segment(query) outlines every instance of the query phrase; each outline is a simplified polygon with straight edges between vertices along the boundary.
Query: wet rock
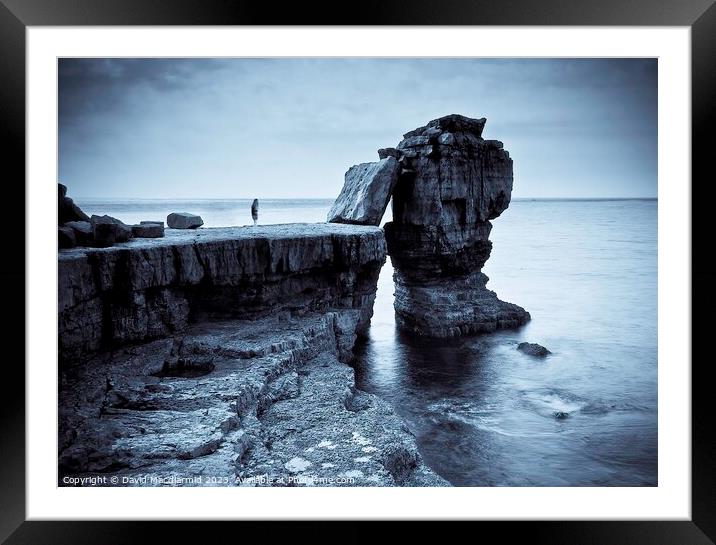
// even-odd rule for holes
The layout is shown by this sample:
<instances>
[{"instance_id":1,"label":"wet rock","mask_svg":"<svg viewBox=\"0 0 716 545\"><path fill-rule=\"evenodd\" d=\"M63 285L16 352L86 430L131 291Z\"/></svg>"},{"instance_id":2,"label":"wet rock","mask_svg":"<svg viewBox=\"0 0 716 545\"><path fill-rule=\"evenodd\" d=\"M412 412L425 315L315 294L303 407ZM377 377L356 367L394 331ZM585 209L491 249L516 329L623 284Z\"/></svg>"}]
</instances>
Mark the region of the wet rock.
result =
<instances>
[{"instance_id":1,"label":"wet rock","mask_svg":"<svg viewBox=\"0 0 716 545\"><path fill-rule=\"evenodd\" d=\"M569 413L568 412L560 411L555 411L552 416L556 419L560 420L565 419L569 417Z\"/></svg>"},{"instance_id":2,"label":"wet rock","mask_svg":"<svg viewBox=\"0 0 716 545\"><path fill-rule=\"evenodd\" d=\"M76 240L74 232L71 228L67 227L58 227L58 245L60 249L72 248L76 246Z\"/></svg>"},{"instance_id":3,"label":"wet rock","mask_svg":"<svg viewBox=\"0 0 716 545\"><path fill-rule=\"evenodd\" d=\"M546 348L536 343L523 342L518 344L517 349L528 355L536 357L545 357L552 353Z\"/></svg>"},{"instance_id":4,"label":"wet rock","mask_svg":"<svg viewBox=\"0 0 716 545\"><path fill-rule=\"evenodd\" d=\"M379 162L359 164L350 168L345 176L345 182L342 190L328 214L328 222L368 225L379 225L389 201L400 170L398 162L394 156L388 155Z\"/></svg>"},{"instance_id":5,"label":"wet rock","mask_svg":"<svg viewBox=\"0 0 716 545\"><path fill-rule=\"evenodd\" d=\"M141 224L132 226L132 235L137 238L159 238L164 237L164 229L163 224L155 223L141 223Z\"/></svg>"},{"instance_id":6,"label":"wet rock","mask_svg":"<svg viewBox=\"0 0 716 545\"><path fill-rule=\"evenodd\" d=\"M393 193L393 221L385 225L388 248L394 268L396 319L401 328L420 335L439 337L449 337L521 326L531 317L519 306L501 301L494 292L486 288L488 278L481 271L491 252L492 244L489 239L493 221L509 206L513 181L512 161L497 141L486 141L481 138L486 119L472 119L459 115L450 115L429 122L426 126L408 132L397 148L403 154L400 159L402 168Z\"/></svg>"},{"instance_id":7,"label":"wet rock","mask_svg":"<svg viewBox=\"0 0 716 545\"><path fill-rule=\"evenodd\" d=\"M195 229L201 227L204 223L201 217L197 215L188 213L181 212L179 213L172 213L167 216L167 224L169 228L176 229Z\"/></svg>"}]
</instances>

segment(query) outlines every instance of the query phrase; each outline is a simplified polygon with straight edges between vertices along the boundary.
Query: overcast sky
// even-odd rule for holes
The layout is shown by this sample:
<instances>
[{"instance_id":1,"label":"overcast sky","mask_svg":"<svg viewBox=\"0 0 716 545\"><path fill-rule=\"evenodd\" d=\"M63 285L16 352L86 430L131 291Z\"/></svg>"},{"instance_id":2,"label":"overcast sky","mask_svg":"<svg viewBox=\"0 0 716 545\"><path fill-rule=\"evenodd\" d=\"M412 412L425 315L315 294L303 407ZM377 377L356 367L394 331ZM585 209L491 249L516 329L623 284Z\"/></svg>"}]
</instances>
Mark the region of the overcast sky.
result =
<instances>
[{"instance_id":1,"label":"overcast sky","mask_svg":"<svg viewBox=\"0 0 716 545\"><path fill-rule=\"evenodd\" d=\"M656 197L657 187L657 61L638 59L94 59L60 59L59 64L59 175L72 198L262 198L335 197L342 186L344 173L353 164L377 160L377 148L395 146L405 132L448 113L488 118L483 137L502 140L514 160L514 197Z\"/></svg>"}]
</instances>

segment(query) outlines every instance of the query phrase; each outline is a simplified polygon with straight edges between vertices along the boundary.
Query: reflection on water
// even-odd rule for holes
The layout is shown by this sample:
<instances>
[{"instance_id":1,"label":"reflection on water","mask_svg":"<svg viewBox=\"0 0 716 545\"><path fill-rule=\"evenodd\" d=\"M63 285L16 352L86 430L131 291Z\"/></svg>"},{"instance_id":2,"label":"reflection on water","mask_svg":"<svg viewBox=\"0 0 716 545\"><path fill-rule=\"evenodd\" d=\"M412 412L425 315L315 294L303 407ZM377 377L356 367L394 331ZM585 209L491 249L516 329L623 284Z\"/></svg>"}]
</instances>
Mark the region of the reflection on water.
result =
<instances>
[{"instance_id":1,"label":"reflection on water","mask_svg":"<svg viewBox=\"0 0 716 545\"><path fill-rule=\"evenodd\" d=\"M409 423L428 465L457 486L651 486L657 485L657 341L656 201L561 202L557 201L517 202L495 224L493 254L485 270L492 279L488 285L506 300L520 304L532 313L532 321L520 330L444 341L411 337L396 331L392 308L392 271L389 262L382 271L369 340L359 346L355 364L358 387L385 397ZM554 354L544 359L533 358L516 350L516 345L523 340L545 344Z\"/></svg>"}]
</instances>

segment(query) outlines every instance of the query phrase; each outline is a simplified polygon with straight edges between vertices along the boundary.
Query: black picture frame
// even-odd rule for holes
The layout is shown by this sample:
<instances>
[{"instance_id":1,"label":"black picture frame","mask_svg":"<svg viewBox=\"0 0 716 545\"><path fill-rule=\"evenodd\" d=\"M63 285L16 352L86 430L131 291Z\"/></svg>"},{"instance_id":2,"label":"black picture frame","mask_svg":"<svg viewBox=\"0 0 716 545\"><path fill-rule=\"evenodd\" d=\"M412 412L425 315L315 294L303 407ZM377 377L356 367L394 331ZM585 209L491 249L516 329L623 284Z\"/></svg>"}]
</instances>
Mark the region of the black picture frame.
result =
<instances>
[{"instance_id":1,"label":"black picture frame","mask_svg":"<svg viewBox=\"0 0 716 545\"><path fill-rule=\"evenodd\" d=\"M25 195L25 34L27 26L140 25L255 25L259 24L448 25L689 26L692 32L692 180L683 180L684 191L692 191L692 295L692 342L692 368L692 517L690 521L590 521L477 522L470 532L499 532L501 542L519 538L538 543L565 544L593 543L666 544L704 544L716 542L716 445L712 424L711 383L707 376L714 357L708 357L710 303L716 301L716 271L708 264L711 232L708 170L716 147L716 7L713 0L541 0L457 0L438 2L427 0L370 0L347 6L298 3L280 5L233 0L0 0L0 125L7 138L2 148L7 228L0 271L6 320L3 332L6 359L3 365L0 454L0 540L10 544L71 543L140 543L151 540L180 542L213 539L206 531L248 536L266 530L265 523L251 522L198 523L156 522L25 522L25 431L24 360L25 292L33 287L25 283ZM310 531L312 536L334 539L336 530L321 528L319 535L304 522L289 532ZM346 537L354 540L375 534L369 529ZM442 540L451 532L465 529L440 529ZM54 364L48 361L48 372L54 372Z\"/></svg>"}]
</instances>

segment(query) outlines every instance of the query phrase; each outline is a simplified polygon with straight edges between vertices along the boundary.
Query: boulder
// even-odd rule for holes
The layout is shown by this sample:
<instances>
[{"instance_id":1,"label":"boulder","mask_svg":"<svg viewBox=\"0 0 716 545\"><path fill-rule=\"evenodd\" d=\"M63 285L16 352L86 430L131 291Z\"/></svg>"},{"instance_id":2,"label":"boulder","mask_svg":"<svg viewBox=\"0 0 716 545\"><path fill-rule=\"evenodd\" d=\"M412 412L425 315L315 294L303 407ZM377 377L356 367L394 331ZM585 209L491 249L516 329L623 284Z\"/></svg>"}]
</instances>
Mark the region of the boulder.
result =
<instances>
[{"instance_id":1,"label":"boulder","mask_svg":"<svg viewBox=\"0 0 716 545\"><path fill-rule=\"evenodd\" d=\"M93 238L93 230L91 222L87 221L73 221L67 222L64 226L72 229L78 245L87 246L91 245Z\"/></svg>"},{"instance_id":2,"label":"boulder","mask_svg":"<svg viewBox=\"0 0 716 545\"><path fill-rule=\"evenodd\" d=\"M66 186L58 183L58 224L64 224L73 221L88 221L89 217L74 203L72 199L66 196L67 190Z\"/></svg>"},{"instance_id":3,"label":"boulder","mask_svg":"<svg viewBox=\"0 0 716 545\"><path fill-rule=\"evenodd\" d=\"M134 237L139 238L159 238L164 237L164 229L163 224L153 223L144 223L132 226L132 233Z\"/></svg>"},{"instance_id":4,"label":"boulder","mask_svg":"<svg viewBox=\"0 0 716 545\"><path fill-rule=\"evenodd\" d=\"M345 175L345 182L342 190L328 214L328 222L367 225L379 225L389 201L400 172L400 165L394 156L388 155L383 159L377 162L360 164L351 167Z\"/></svg>"},{"instance_id":5,"label":"boulder","mask_svg":"<svg viewBox=\"0 0 716 545\"><path fill-rule=\"evenodd\" d=\"M119 228L117 225L109 223L97 223L93 225L93 240L94 246L102 248L103 247L109 247L113 245L117 242L117 235Z\"/></svg>"},{"instance_id":6,"label":"boulder","mask_svg":"<svg viewBox=\"0 0 716 545\"><path fill-rule=\"evenodd\" d=\"M156 225L160 225L163 229L164 225L164 222L162 221L154 221L142 220L141 222L140 220L140 225L150 224Z\"/></svg>"},{"instance_id":7,"label":"boulder","mask_svg":"<svg viewBox=\"0 0 716 545\"><path fill-rule=\"evenodd\" d=\"M193 214L182 212L177 213L172 213L167 216L167 224L169 228L176 229L195 229L202 226L204 222L200 216Z\"/></svg>"},{"instance_id":8,"label":"boulder","mask_svg":"<svg viewBox=\"0 0 716 545\"><path fill-rule=\"evenodd\" d=\"M64 227L60 226L58 229L58 245L60 249L72 248L76 246L76 239L74 233L72 229L68 227Z\"/></svg>"},{"instance_id":9,"label":"boulder","mask_svg":"<svg viewBox=\"0 0 716 545\"><path fill-rule=\"evenodd\" d=\"M536 357L545 357L552 353L546 348L536 343L521 342L523 343L518 344L517 349L528 355Z\"/></svg>"},{"instance_id":10,"label":"boulder","mask_svg":"<svg viewBox=\"0 0 716 545\"><path fill-rule=\"evenodd\" d=\"M100 230L105 235L111 231L114 231L114 242L120 243L122 242L126 242L132 238L132 230L131 226L124 224L122 221L107 215L100 216L96 215L92 215L90 219L93 229L93 234L97 242L97 231L96 227L99 225L112 225L116 227L109 229L104 228ZM105 238L105 242L110 239Z\"/></svg>"}]
</instances>

